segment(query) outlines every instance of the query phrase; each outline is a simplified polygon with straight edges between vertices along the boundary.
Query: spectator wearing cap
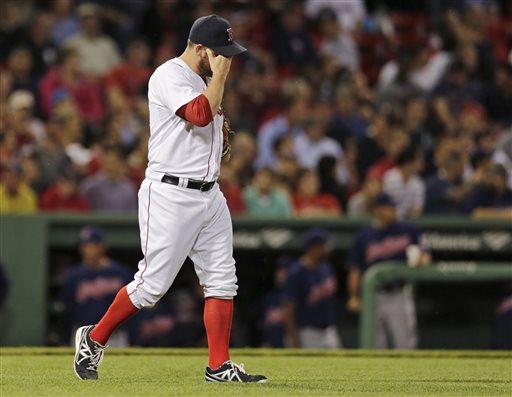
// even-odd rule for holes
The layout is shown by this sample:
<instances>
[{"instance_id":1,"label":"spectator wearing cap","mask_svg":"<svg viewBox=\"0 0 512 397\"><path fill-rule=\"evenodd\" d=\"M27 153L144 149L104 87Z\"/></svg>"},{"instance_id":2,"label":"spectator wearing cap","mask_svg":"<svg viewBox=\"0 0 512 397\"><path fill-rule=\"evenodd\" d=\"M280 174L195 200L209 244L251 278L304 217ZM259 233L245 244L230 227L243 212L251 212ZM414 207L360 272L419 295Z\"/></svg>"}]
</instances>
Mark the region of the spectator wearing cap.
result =
<instances>
[{"instance_id":1,"label":"spectator wearing cap","mask_svg":"<svg viewBox=\"0 0 512 397\"><path fill-rule=\"evenodd\" d=\"M423 156L417 149L411 146L402 151L395 159L396 166L384 174L383 183L383 191L392 197L396 205L397 216L402 219L416 218L420 216L423 210L425 198L425 186L423 181L419 174L423 167Z\"/></svg>"},{"instance_id":2,"label":"spectator wearing cap","mask_svg":"<svg viewBox=\"0 0 512 397\"><path fill-rule=\"evenodd\" d=\"M342 213L341 208L335 196L328 193L320 193L319 189L320 185L319 178L315 171L305 169L299 174L296 188L292 197L292 200L295 214L300 217L339 217Z\"/></svg>"},{"instance_id":3,"label":"spectator wearing cap","mask_svg":"<svg viewBox=\"0 0 512 397\"><path fill-rule=\"evenodd\" d=\"M9 95L8 106L9 114L12 130L16 133L18 144L22 146L35 142L40 143L45 138L46 134L44 123L34 116L35 104L35 98L31 91L23 90L16 90Z\"/></svg>"},{"instance_id":4,"label":"spectator wearing cap","mask_svg":"<svg viewBox=\"0 0 512 397\"><path fill-rule=\"evenodd\" d=\"M66 47L75 49L80 56L80 62L84 73L89 76L96 77L102 77L115 66L120 63L121 58L117 46L113 40L102 33L100 16L99 15L99 6L93 3L83 3L78 8L78 13L80 20L81 31L76 35L64 43Z\"/></svg>"},{"instance_id":5,"label":"spectator wearing cap","mask_svg":"<svg viewBox=\"0 0 512 397\"><path fill-rule=\"evenodd\" d=\"M251 185L245 188L243 194L246 210L248 215L259 216L274 216L287 217L292 215L292 207L287 193L275 187L275 179L273 171L269 168L261 168L256 172Z\"/></svg>"},{"instance_id":6,"label":"spectator wearing cap","mask_svg":"<svg viewBox=\"0 0 512 397\"><path fill-rule=\"evenodd\" d=\"M21 167L16 164L9 164L2 172L2 180L0 183L0 214L26 214L35 213L37 206L37 197L30 187L23 182L22 177L22 172Z\"/></svg>"},{"instance_id":7,"label":"spectator wearing cap","mask_svg":"<svg viewBox=\"0 0 512 397\"><path fill-rule=\"evenodd\" d=\"M346 307L351 311L357 312L361 309L360 293L361 279L363 274L371 267L387 261L400 261L406 263L411 267L424 266L430 263L430 255L421 242L420 232L412 225L398 221L396 206L391 196L381 193L375 197L372 207L373 224L362 229L356 236L348 256L348 285L349 299ZM416 322L414 304L411 287L398 280L385 285L378 291L377 306L377 314L378 318L376 334L376 345L380 348L415 348L417 344Z\"/></svg>"},{"instance_id":8,"label":"spectator wearing cap","mask_svg":"<svg viewBox=\"0 0 512 397\"><path fill-rule=\"evenodd\" d=\"M105 235L102 229L92 226L86 226L81 231L79 236L81 261L66 275L60 294L60 300L63 305L65 322L63 337L66 342L70 341L70 336L74 334L73 329L84 323L97 323L114 298L118 290L132 279L131 273L121 264L109 258L106 252ZM126 346L128 342L128 335L125 328L120 330L116 337L108 342L110 346Z\"/></svg>"},{"instance_id":9,"label":"spectator wearing cap","mask_svg":"<svg viewBox=\"0 0 512 397\"><path fill-rule=\"evenodd\" d=\"M81 195L78 189L79 183L78 175L71 171L66 169L58 178L55 184L52 185L43 192L39 201L39 207L41 211L60 211L83 212L87 212L90 210L90 206L86 199Z\"/></svg>"},{"instance_id":10,"label":"spectator wearing cap","mask_svg":"<svg viewBox=\"0 0 512 397\"><path fill-rule=\"evenodd\" d=\"M480 183L475 186L464 201L462 207L466 213L470 213L477 217L504 218L512 219L512 191L508 187L508 173L503 165L494 163L488 166L484 172L484 175Z\"/></svg>"},{"instance_id":11,"label":"spectator wearing cap","mask_svg":"<svg viewBox=\"0 0 512 397\"><path fill-rule=\"evenodd\" d=\"M304 252L291 269L286 281L282 296L283 306L282 306L287 346L295 348L340 348L341 344L336 325L335 314L335 299L337 291L337 280L333 269L328 260L331 250L331 240L326 231L319 229L313 229L306 233L303 244Z\"/></svg>"},{"instance_id":12,"label":"spectator wearing cap","mask_svg":"<svg viewBox=\"0 0 512 397\"><path fill-rule=\"evenodd\" d=\"M110 146L104 148L101 160L102 167L101 171L89 177L83 181L80 187L82 194L90 204L92 209L98 211L126 212L135 211L137 208L137 196L133 185L126 175L127 168L124 156L118 147Z\"/></svg>"},{"instance_id":13,"label":"spectator wearing cap","mask_svg":"<svg viewBox=\"0 0 512 397\"><path fill-rule=\"evenodd\" d=\"M56 66L52 67L43 77L40 82L39 88L39 92L42 111L46 116L50 116L60 99L64 96L70 96L79 110L82 117L88 122L93 123L98 122L102 119L104 112L100 88L96 83L85 78L82 72L82 66L79 53L75 49L67 48L60 51Z\"/></svg>"}]
</instances>

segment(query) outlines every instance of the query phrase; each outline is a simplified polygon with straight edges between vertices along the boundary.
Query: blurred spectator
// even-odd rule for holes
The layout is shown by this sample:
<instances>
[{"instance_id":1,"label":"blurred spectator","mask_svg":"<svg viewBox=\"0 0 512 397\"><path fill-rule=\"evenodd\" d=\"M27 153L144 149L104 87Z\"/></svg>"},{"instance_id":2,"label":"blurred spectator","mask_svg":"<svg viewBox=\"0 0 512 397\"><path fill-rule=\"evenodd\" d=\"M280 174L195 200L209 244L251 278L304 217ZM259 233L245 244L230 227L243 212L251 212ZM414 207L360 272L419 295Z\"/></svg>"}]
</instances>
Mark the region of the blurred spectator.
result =
<instances>
[{"instance_id":1,"label":"blurred spectator","mask_svg":"<svg viewBox=\"0 0 512 397\"><path fill-rule=\"evenodd\" d=\"M387 116L378 114L373 117L365 135L356 138L357 155L356 164L357 173L360 177L366 175L370 166L380 159L385 156L385 149L389 143L390 133L390 125Z\"/></svg>"},{"instance_id":2,"label":"blurred spectator","mask_svg":"<svg viewBox=\"0 0 512 397\"><path fill-rule=\"evenodd\" d=\"M512 192L508 187L508 174L506 169L500 164L491 164L486 170L482 180L477 184L464 201L463 206L464 210L468 213L472 213L476 217L512 218Z\"/></svg>"},{"instance_id":3,"label":"blurred spectator","mask_svg":"<svg viewBox=\"0 0 512 397\"><path fill-rule=\"evenodd\" d=\"M465 165L463 156L458 152L452 151L447 153L440 161L439 169L436 175L429 177L426 182L426 193L425 214L436 214L453 215L462 212L461 204L468 192L468 186L464 182L464 177Z\"/></svg>"},{"instance_id":4,"label":"blurred spectator","mask_svg":"<svg viewBox=\"0 0 512 397\"><path fill-rule=\"evenodd\" d=\"M222 191L226 199L229 210L232 215L239 215L245 213L245 205L243 197L243 191L238 181L237 176L233 167L229 163L223 165L221 173L219 180L219 184Z\"/></svg>"},{"instance_id":5,"label":"blurred spectator","mask_svg":"<svg viewBox=\"0 0 512 397\"><path fill-rule=\"evenodd\" d=\"M26 27L19 36L9 44L16 46L20 45L25 46L30 50L33 67L32 72L35 77L39 78L56 62L57 56L57 49L52 39L51 34L53 21L51 14L44 12L37 12Z\"/></svg>"},{"instance_id":6,"label":"blurred spectator","mask_svg":"<svg viewBox=\"0 0 512 397\"><path fill-rule=\"evenodd\" d=\"M96 77L102 77L112 68L118 64L121 60L118 48L114 41L109 37L102 33L101 23L99 15L99 10L97 5L93 3L83 3L78 8L78 14L80 18L81 31L76 35L65 42L65 46L76 50L80 57L81 69L86 75Z\"/></svg>"},{"instance_id":7,"label":"blurred spectator","mask_svg":"<svg viewBox=\"0 0 512 397\"><path fill-rule=\"evenodd\" d=\"M365 2L362 0L352 0L348 2L341 2L338 0L307 0L305 6L307 14L313 17L315 17L326 8L335 12L337 19L347 30L352 31L358 29L365 19L366 13Z\"/></svg>"},{"instance_id":8,"label":"blurred spectator","mask_svg":"<svg viewBox=\"0 0 512 397\"><path fill-rule=\"evenodd\" d=\"M148 45L144 39L135 39L129 45L126 51L126 60L109 71L105 78L108 96L111 91L115 90L123 95L132 107L140 95L144 95L152 70L149 66L149 61L151 53Z\"/></svg>"},{"instance_id":9,"label":"blurred spectator","mask_svg":"<svg viewBox=\"0 0 512 397\"><path fill-rule=\"evenodd\" d=\"M334 116L331 123L330 131L330 135L337 140L343 146L348 138L362 138L366 133L369 122L364 116L364 114L361 110L363 106L358 106L358 102L354 91L351 86L340 85L336 93L335 104L336 106Z\"/></svg>"},{"instance_id":10,"label":"blurred spectator","mask_svg":"<svg viewBox=\"0 0 512 397\"><path fill-rule=\"evenodd\" d=\"M65 170L58 178L55 184L51 185L41 196L39 203L39 208L43 211L61 211L84 212L88 212L90 208L89 204L85 198L78 192L78 175L71 171Z\"/></svg>"},{"instance_id":11,"label":"blurred spectator","mask_svg":"<svg viewBox=\"0 0 512 397\"><path fill-rule=\"evenodd\" d=\"M36 212L37 206L37 197L30 187L25 184L22 179L20 166L16 164L10 164L2 170L2 178L0 184L0 213L5 214L27 214Z\"/></svg>"},{"instance_id":12,"label":"blurred spectator","mask_svg":"<svg viewBox=\"0 0 512 397\"><path fill-rule=\"evenodd\" d=\"M296 71L300 71L306 66L311 66L316 62L317 56L310 37L308 34L304 16L303 6L299 3L289 2L285 12L281 16L276 31L276 36L274 40L277 60L278 64Z\"/></svg>"},{"instance_id":13,"label":"blurred spectator","mask_svg":"<svg viewBox=\"0 0 512 397\"><path fill-rule=\"evenodd\" d=\"M337 159L341 160L343 153L341 146L332 138L325 136L327 123L317 119L310 119L307 123L303 132L298 133L294 138L294 149L299 163L302 167L311 169L317 167L319 160L325 156L331 156Z\"/></svg>"},{"instance_id":14,"label":"blurred spectator","mask_svg":"<svg viewBox=\"0 0 512 397\"><path fill-rule=\"evenodd\" d=\"M422 246L419 232L414 226L397 221L397 212L392 199L389 195L382 193L375 197L372 208L374 225L365 227L357 235L354 241L348 257L348 285L349 299L346 307L351 311L359 311L361 307L360 294L361 276L371 267L379 263L392 260L406 262L412 267L423 266L430 263L430 256ZM414 303L411 287L400 280L385 284L378 292L377 299L377 314L376 347L381 348L391 347L398 348L415 348L417 344L416 323ZM412 246L421 253L415 258L407 257L407 249Z\"/></svg>"},{"instance_id":15,"label":"blurred spectator","mask_svg":"<svg viewBox=\"0 0 512 397\"><path fill-rule=\"evenodd\" d=\"M99 86L82 75L82 67L79 54L73 49L66 49L61 51L56 66L50 69L46 75L42 78L39 91L42 109L47 116L51 115L54 108L58 102L67 96L70 96L80 111L82 117L88 122L98 122L103 116L104 110Z\"/></svg>"},{"instance_id":16,"label":"blurred spectator","mask_svg":"<svg viewBox=\"0 0 512 397\"><path fill-rule=\"evenodd\" d=\"M273 171L268 168L260 168L255 175L252 184L244 189L244 200L248 215L259 216L279 216L286 217L292 215L292 207L287 193L275 188L275 179Z\"/></svg>"},{"instance_id":17,"label":"blurred spectator","mask_svg":"<svg viewBox=\"0 0 512 397\"><path fill-rule=\"evenodd\" d=\"M3 264L0 261L0 311L4 306L4 305L7 301L8 296L10 287L10 282L6 272Z\"/></svg>"},{"instance_id":18,"label":"blurred spectator","mask_svg":"<svg viewBox=\"0 0 512 397\"><path fill-rule=\"evenodd\" d=\"M52 37L54 42L59 46L66 42L65 41L79 33L80 25L77 17L73 12L73 0L55 0L50 2L51 12L55 20L52 29Z\"/></svg>"},{"instance_id":19,"label":"blurred spectator","mask_svg":"<svg viewBox=\"0 0 512 397\"><path fill-rule=\"evenodd\" d=\"M315 171L305 169L299 175L297 181L297 187L293 196L293 202L294 212L297 216L306 218L313 217L336 217L341 215L341 208L335 197L327 193L319 193L319 179Z\"/></svg>"},{"instance_id":20,"label":"blurred spectator","mask_svg":"<svg viewBox=\"0 0 512 397\"><path fill-rule=\"evenodd\" d=\"M383 179L383 191L390 195L396 204L397 208L397 215L399 219L419 217L423 210L425 199L425 188L424 183L419 174L423 166L423 159L421 153L413 147L409 147L397 156L396 161L396 167L386 172Z\"/></svg>"},{"instance_id":21,"label":"blurred spectator","mask_svg":"<svg viewBox=\"0 0 512 397\"><path fill-rule=\"evenodd\" d=\"M332 195L337 199L339 207L343 208L346 203L345 188L339 181L338 176L337 162L336 158L329 156L325 156L319 160L317 168L320 184L320 192L326 194Z\"/></svg>"},{"instance_id":22,"label":"blurred spectator","mask_svg":"<svg viewBox=\"0 0 512 397\"><path fill-rule=\"evenodd\" d=\"M285 347L285 331L283 319L283 294L289 272L293 263L288 257L279 258L274 275L274 288L264 296L262 300L263 304L263 311L260 326L263 336L263 347L281 348Z\"/></svg>"},{"instance_id":23,"label":"blurred spectator","mask_svg":"<svg viewBox=\"0 0 512 397\"><path fill-rule=\"evenodd\" d=\"M390 133L390 138L384 147L385 155L378 160L368 169L367 176L371 178L382 180L386 172L390 170L396 166L396 160L401 153L410 145L410 136L405 131L398 129L393 129Z\"/></svg>"},{"instance_id":24,"label":"blurred spectator","mask_svg":"<svg viewBox=\"0 0 512 397\"><path fill-rule=\"evenodd\" d=\"M382 182L377 178L368 177L365 181L361 190L355 194L349 199L347 209L347 215L350 217L366 217L371 215L372 208L375 198L378 194L382 192Z\"/></svg>"},{"instance_id":25,"label":"blurred spectator","mask_svg":"<svg viewBox=\"0 0 512 397\"><path fill-rule=\"evenodd\" d=\"M106 253L105 236L103 230L92 226L87 226L80 231L80 246L81 262L74 267L66 276L60 294L60 300L64 307L65 318L66 322L63 331L63 337L67 340L74 334L74 330L81 324L96 324L112 302L118 290L132 279L132 274L120 264L109 258ZM109 346L119 347L128 345L128 334L125 328L121 328L109 341Z\"/></svg>"},{"instance_id":26,"label":"blurred spectator","mask_svg":"<svg viewBox=\"0 0 512 397\"><path fill-rule=\"evenodd\" d=\"M30 144L35 141L38 143L42 142L46 135L45 127L41 120L37 119L34 115L35 100L33 95L30 91L24 90L16 90L10 95L8 101L9 121L12 131L16 134L18 143L20 145Z\"/></svg>"},{"instance_id":27,"label":"blurred spectator","mask_svg":"<svg viewBox=\"0 0 512 397\"><path fill-rule=\"evenodd\" d=\"M286 334L286 346L296 348L340 348L341 344L336 325L335 316L335 299L337 288L337 282L333 268L327 261L331 251L330 238L324 230L314 229L305 234L303 247L305 252L291 269L286 281L282 297L283 305L283 315Z\"/></svg>"},{"instance_id":28,"label":"blurred spectator","mask_svg":"<svg viewBox=\"0 0 512 397\"><path fill-rule=\"evenodd\" d=\"M89 177L82 182L80 189L83 195L90 204L92 209L100 211L125 212L134 211L137 209L137 197L134 187L126 175L126 166L125 159L119 148L115 147L105 147L102 155L101 162L102 166L101 171L96 174Z\"/></svg>"},{"instance_id":29,"label":"blurred spectator","mask_svg":"<svg viewBox=\"0 0 512 397\"><path fill-rule=\"evenodd\" d=\"M489 88L485 103L490 115L504 126L512 124L512 113L510 109L512 109L512 64L504 64L496 68L493 84Z\"/></svg>"},{"instance_id":30,"label":"blurred spectator","mask_svg":"<svg viewBox=\"0 0 512 397\"><path fill-rule=\"evenodd\" d=\"M28 47L22 46L13 48L10 53L7 62L7 70L11 73L12 81L12 85L11 87L12 91L21 90L29 91L34 96L37 92L37 81L33 73L33 64L32 55Z\"/></svg>"},{"instance_id":31,"label":"blurred spectator","mask_svg":"<svg viewBox=\"0 0 512 397\"><path fill-rule=\"evenodd\" d=\"M274 146L274 152L276 159L276 163L274 169L276 174L278 186L286 190L291 190L294 188L294 184L300 171L301 167L297 160L295 152L294 141L290 135L276 140Z\"/></svg>"},{"instance_id":32,"label":"blurred spectator","mask_svg":"<svg viewBox=\"0 0 512 397\"><path fill-rule=\"evenodd\" d=\"M263 124L257 134L258 140L258 157L256 160L256 166L261 167L268 166L275 167L274 145L277 139L282 138L289 135L294 136L299 134L302 130L301 124L306 114L307 102L303 97L297 98L285 98L284 103L283 112Z\"/></svg>"},{"instance_id":33,"label":"blurred spectator","mask_svg":"<svg viewBox=\"0 0 512 397\"><path fill-rule=\"evenodd\" d=\"M359 54L357 46L353 38L349 32L345 31L333 10L328 8L320 11L318 18L320 22L320 29L324 37L322 44L321 42L320 54L329 57L334 58L338 64L353 72L357 71L359 68Z\"/></svg>"}]
</instances>

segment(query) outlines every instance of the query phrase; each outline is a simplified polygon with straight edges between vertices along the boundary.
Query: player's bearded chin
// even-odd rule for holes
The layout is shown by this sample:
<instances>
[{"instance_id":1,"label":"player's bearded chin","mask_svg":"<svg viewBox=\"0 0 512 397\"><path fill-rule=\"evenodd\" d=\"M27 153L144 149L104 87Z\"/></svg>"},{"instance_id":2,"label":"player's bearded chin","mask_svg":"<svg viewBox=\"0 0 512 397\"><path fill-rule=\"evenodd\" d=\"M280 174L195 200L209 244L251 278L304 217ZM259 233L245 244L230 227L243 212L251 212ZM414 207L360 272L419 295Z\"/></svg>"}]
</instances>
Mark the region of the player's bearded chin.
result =
<instances>
[{"instance_id":1,"label":"player's bearded chin","mask_svg":"<svg viewBox=\"0 0 512 397\"><path fill-rule=\"evenodd\" d=\"M201 58L198 65L201 76L212 77L212 72L208 62L206 58Z\"/></svg>"}]
</instances>

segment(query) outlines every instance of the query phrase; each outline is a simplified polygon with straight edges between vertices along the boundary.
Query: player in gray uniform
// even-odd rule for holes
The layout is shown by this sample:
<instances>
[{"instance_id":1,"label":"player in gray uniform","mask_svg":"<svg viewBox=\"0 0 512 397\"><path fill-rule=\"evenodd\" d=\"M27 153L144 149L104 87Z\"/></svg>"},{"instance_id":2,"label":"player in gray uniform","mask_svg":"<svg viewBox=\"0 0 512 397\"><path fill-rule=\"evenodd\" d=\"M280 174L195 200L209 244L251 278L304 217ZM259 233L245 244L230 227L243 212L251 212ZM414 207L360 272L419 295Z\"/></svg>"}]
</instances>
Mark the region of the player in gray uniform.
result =
<instances>
[{"instance_id":1,"label":"player in gray uniform","mask_svg":"<svg viewBox=\"0 0 512 397\"><path fill-rule=\"evenodd\" d=\"M414 267L428 265L431 259L429 254L421 245L420 231L413 225L397 221L396 206L388 194L379 194L374 200L372 209L373 219L373 224L361 230L356 237L349 254L348 263L349 268L348 279L349 300L347 306L350 311L358 312L361 305L359 294L362 274L372 266L387 261L402 261ZM377 295L377 348L393 348L411 349L417 346L417 334L415 308L411 286L401 281L397 281L381 287ZM418 255L411 255L415 250Z\"/></svg>"}]
</instances>

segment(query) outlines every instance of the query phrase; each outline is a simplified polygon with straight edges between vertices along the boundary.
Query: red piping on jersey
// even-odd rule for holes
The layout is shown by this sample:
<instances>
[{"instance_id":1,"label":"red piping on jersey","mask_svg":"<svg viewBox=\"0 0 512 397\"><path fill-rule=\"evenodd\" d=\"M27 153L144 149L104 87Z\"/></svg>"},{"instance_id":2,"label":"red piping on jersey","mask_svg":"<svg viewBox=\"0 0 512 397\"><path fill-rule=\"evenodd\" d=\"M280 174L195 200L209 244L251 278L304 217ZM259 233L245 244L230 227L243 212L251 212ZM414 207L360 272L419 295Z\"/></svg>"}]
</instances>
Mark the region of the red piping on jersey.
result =
<instances>
[{"instance_id":1,"label":"red piping on jersey","mask_svg":"<svg viewBox=\"0 0 512 397\"><path fill-rule=\"evenodd\" d=\"M213 149L214 135L214 123L212 123L211 130L211 135L212 137L210 151L208 159L208 164L207 171L205 175L202 180L204 181L207 176L208 176L210 167L210 161Z\"/></svg>"},{"instance_id":2,"label":"red piping on jersey","mask_svg":"<svg viewBox=\"0 0 512 397\"><path fill-rule=\"evenodd\" d=\"M147 232L145 248L144 257L144 262L145 266L142 272L141 273L141 281L137 284L135 288L129 295L133 294L138 288L138 287L144 283L143 275L147 268L147 255L149 236L149 229L150 211L151 195L151 191L152 181L149 186L148 202L147 211L148 215L147 220Z\"/></svg>"}]
</instances>

